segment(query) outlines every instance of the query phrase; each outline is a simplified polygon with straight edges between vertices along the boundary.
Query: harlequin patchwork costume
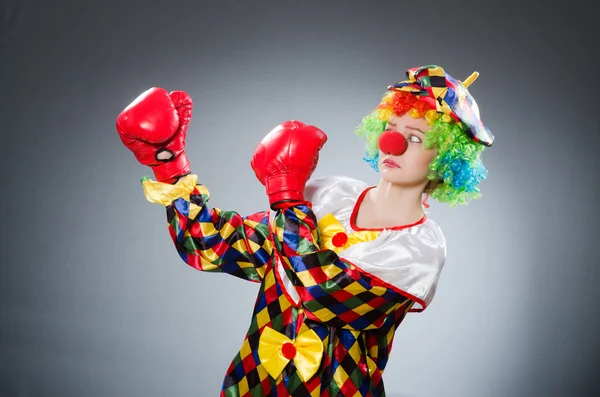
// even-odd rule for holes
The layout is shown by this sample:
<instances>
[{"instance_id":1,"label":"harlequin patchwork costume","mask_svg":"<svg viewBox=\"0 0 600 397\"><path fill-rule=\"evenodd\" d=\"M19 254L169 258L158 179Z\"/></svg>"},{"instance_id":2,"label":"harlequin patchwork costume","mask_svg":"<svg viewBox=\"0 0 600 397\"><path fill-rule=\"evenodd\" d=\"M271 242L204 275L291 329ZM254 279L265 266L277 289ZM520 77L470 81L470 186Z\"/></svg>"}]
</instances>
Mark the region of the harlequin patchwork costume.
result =
<instances>
[{"instance_id":1,"label":"harlequin patchwork costume","mask_svg":"<svg viewBox=\"0 0 600 397\"><path fill-rule=\"evenodd\" d=\"M201 271L226 273L260 285L252 319L244 342L227 370L220 395L228 397L385 396L382 376L390 354L395 331L408 313L423 311L433 299L446 256L445 239L438 225L426 216L414 224L384 229L364 229L356 226L356 215L362 201L371 186L347 176L310 178L316 166L317 154L328 138L318 128L295 121L285 122L269 133L256 148L251 163L257 177L266 189L271 209L247 216L210 207L210 192L191 171L184 149L187 128L191 118L192 102L188 95L180 91L169 93L162 89L154 88L145 92L119 115L117 128L123 141L134 153L141 163L152 167L157 180L143 179L143 189L148 200L166 206L169 231L179 255L189 265ZM491 143L491 134L480 122L471 104L469 118L458 118L472 138ZM409 88L413 93L419 86L428 99L432 94L422 77L410 72L405 86L395 84L390 90ZM457 115L456 109L466 103L451 102L449 86L444 99L434 92L434 101L441 106L440 113ZM447 76L444 81L464 89L463 85ZM443 81L430 78L427 82L440 85ZM427 74L435 67L421 70Z\"/></svg>"}]
</instances>

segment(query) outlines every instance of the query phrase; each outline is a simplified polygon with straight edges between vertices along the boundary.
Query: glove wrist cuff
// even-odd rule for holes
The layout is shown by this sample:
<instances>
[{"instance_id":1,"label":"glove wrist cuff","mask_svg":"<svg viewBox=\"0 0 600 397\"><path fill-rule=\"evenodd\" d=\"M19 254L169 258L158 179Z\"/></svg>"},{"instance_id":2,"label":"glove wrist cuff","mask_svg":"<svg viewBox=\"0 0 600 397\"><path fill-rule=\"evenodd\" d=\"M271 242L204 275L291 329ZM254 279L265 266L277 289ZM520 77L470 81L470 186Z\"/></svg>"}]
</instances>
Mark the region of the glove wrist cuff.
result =
<instances>
[{"instance_id":1,"label":"glove wrist cuff","mask_svg":"<svg viewBox=\"0 0 600 397\"><path fill-rule=\"evenodd\" d=\"M276 201L271 203L270 208L274 211L283 211L288 209L292 207L295 207L301 205L305 205L311 208L312 210L312 203L308 201L303 200L301 201L290 201L285 200L281 201Z\"/></svg>"},{"instance_id":2,"label":"glove wrist cuff","mask_svg":"<svg viewBox=\"0 0 600 397\"><path fill-rule=\"evenodd\" d=\"M186 175L190 173L190 165L187 156L184 152L178 156L174 159L152 167L156 180L160 182L169 183L174 183L181 177Z\"/></svg>"},{"instance_id":3,"label":"glove wrist cuff","mask_svg":"<svg viewBox=\"0 0 600 397\"><path fill-rule=\"evenodd\" d=\"M271 206L281 202L300 202L304 201L305 182L303 179L291 174L282 175L268 178L265 180L266 190Z\"/></svg>"}]
</instances>

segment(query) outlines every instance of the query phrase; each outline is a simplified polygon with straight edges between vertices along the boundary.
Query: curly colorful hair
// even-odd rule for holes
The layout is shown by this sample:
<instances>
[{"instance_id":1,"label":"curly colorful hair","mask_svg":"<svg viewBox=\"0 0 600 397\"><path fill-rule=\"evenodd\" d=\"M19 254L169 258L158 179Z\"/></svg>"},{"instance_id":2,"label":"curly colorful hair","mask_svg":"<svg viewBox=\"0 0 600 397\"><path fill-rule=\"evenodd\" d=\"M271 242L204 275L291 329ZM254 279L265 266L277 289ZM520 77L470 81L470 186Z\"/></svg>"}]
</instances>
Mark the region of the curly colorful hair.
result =
<instances>
[{"instance_id":1,"label":"curly colorful hair","mask_svg":"<svg viewBox=\"0 0 600 397\"><path fill-rule=\"evenodd\" d=\"M449 115L437 113L431 102L419 99L423 98L404 91L390 91L385 94L376 109L362 119L361 123L355 130L355 134L366 139L366 155L364 159L370 166L378 172L379 149L378 142L380 135L384 132L388 120L394 115L401 116L407 113L414 118L425 118L431 129L425 132L425 140L423 144L425 148L436 148L438 154L430 164L427 177L430 181L426 187L425 192L431 197L452 207L459 205L463 205L482 196L479 187L480 182L487 178L487 171L481 159L481 154L484 149L483 145L470 139Z\"/></svg>"}]
</instances>

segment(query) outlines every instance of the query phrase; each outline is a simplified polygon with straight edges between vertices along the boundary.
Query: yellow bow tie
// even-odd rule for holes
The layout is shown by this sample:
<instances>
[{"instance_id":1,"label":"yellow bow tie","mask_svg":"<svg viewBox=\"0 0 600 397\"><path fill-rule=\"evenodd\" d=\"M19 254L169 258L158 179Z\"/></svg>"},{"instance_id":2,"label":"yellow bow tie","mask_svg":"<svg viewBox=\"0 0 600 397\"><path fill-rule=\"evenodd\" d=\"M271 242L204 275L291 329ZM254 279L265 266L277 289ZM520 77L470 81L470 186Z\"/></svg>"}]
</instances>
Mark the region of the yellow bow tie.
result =
<instances>
[{"instance_id":1,"label":"yellow bow tie","mask_svg":"<svg viewBox=\"0 0 600 397\"><path fill-rule=\"evenodd\" d=\"M298 374L305 383L312 378L319 368L323 353L323 343L314 330L310 329L301 333L297 336L295 341L269 327L265 327L259 340L258 353L261 362L264 367L271 376L276 379L281 374L288 363L293 360Z\"/></svg>"},{"instance_id":2,"label":"yellow bow tie","mask_svg":"<svg viewBox=\"0 0 600 397\"><path fill-rule=\"evenodd\" d=\"M375 239L379 235L379 231L361 231L347 234L343 225L331 214L326 214L318 223L318 227L321 239L320 247L324 249L327 249L339 252L357 243L371 241Z\"/></svg>"}]
</instances>

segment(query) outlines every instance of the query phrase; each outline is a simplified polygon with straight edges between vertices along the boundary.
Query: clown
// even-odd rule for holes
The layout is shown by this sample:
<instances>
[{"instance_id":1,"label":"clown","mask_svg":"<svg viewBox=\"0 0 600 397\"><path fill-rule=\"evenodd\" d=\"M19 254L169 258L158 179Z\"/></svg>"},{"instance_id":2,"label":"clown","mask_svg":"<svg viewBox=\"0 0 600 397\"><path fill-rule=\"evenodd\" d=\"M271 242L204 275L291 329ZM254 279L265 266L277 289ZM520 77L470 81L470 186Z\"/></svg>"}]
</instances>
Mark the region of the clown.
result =
<instances>
[{"instance_id":1,"label":"clown","mask_svg":"<svg viewBox=\"0 0 600 397\"><path fill-rule=\"evenodd\" d=\"M258 296L245 340L229 366L220 393L221 397L283 396L386 396L382 376L390 354L395 331L409 312L422 312L433 299L446 257L446 240L438 225L427 217L422 197L428 196L453 206L480 197L478 185L487 175L480 158L483 148L492 144L493 136L480 120L478 107L466 88L477 75L459 83L440 67L432 65L408 70L406 80L391 85L375 110L364 118L355 133L367 140L366 161L382 175L377 187L348 177L311 178L327 136L321 129L296 121L284 122L269 133L256 147L251 164L258 179L265 187L271 209L246 216L208 206L210 191L191 173L184 142L192 115L192 99L182 91L169 92L155 87L142 94L118 116L117 129L124 144L131 149L140 162L153 168L155 180L144 178L142 183L147 200L166 206L169 233L182 260L200 271L228 273L260 285Z\"/></svg>"}]
</instances>

